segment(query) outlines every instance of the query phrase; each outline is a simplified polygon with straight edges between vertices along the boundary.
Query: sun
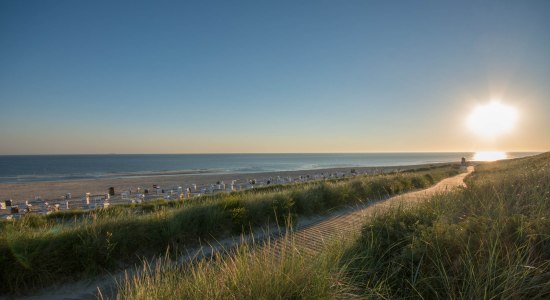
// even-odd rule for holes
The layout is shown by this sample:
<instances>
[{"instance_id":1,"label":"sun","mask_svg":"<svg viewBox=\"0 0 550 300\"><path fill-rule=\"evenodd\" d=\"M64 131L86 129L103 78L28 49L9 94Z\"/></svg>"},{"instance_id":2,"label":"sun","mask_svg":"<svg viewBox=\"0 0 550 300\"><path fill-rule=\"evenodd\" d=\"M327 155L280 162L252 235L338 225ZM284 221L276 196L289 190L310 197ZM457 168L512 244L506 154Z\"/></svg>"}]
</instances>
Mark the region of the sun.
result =
<instances>
[{"instance_id":1,"label":"sun","mask_svg":"<svg viewBox=\"0 0 550 300\"><path fill-rule=\"evenodd\" d=\"M485 138L494 138L500 135L510 132L514 127L518 117L518 112L514 107L503 104L499 101L493 101L487 104L477 106L467 119L467 124L470 129L477 134Z\"/></svg>"}]
</instances>

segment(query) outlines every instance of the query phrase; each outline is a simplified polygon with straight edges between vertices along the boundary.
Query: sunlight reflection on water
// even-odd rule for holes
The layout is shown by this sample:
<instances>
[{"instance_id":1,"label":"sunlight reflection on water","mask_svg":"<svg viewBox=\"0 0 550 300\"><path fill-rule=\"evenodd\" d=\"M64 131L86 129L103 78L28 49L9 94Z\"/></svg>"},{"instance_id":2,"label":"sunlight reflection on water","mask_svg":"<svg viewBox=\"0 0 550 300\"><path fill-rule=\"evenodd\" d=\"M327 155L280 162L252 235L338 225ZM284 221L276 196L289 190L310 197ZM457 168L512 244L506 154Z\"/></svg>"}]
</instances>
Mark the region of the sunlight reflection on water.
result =
<instances>
[{"instance_id":1,"label":"sunlight reflection on water","mask_svg":"<svg viewBox=\"0 0 550 300\"><path fill-rule=\"evenodd\" d=\"M506 152L496 151L483 151L481 152L476 152L473 157L474 162L475 161L493 161L500 160L508 158L508 156Z\"/></svg>"}]
</instances>

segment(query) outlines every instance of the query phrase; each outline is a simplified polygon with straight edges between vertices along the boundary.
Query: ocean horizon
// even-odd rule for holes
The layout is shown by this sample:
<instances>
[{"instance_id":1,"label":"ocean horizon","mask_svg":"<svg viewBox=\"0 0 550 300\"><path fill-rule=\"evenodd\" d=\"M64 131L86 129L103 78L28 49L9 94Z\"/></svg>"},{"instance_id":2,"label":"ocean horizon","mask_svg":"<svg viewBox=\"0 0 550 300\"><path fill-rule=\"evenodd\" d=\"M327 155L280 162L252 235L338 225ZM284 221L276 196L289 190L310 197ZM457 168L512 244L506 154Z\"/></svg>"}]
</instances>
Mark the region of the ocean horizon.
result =
<instances>
[{"instance_id":1,"label":"ocean horizon","mask_svg":"<svg viewBox=\"0 0 550 300\"><path fill-rule=\"evenodd\" d=\"M328 168L400 166L423 164L453 162L458 162L463 157L470 161L474 158L475 152L392 152L390 153L325 153L231 154L91 154L83 155L79 154L69 155L0 155L0 183L17 183L57 181L84 179L116 178L140 176L190 174L203 173L251 173L323 169ZM534 155L540 152L505 152L504 158L516 158Z\"/></svg>"}]
</instances>

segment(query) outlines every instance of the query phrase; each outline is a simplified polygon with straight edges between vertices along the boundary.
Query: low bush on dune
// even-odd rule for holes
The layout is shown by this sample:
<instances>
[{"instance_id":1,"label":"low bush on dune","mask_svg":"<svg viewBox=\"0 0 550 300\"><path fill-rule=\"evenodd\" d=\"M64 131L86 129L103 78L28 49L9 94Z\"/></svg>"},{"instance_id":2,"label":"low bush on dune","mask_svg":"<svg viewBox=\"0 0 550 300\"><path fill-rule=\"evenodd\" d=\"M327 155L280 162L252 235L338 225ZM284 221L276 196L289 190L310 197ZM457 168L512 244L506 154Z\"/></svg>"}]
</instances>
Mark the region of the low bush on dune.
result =
<instances>
[{"instance_id":1,"label":"low bush on dune","mask_svg":"<svg viewBox=\"0 0 550 300\"><path fill-rule=\"evenodd\" d=\"M291 223L299 216L321 214L345 205L361 203L416 188L426 187L431 184L428 180L415 181L428 175L437 180L458 173L458 165L431 168L425 171L378 175L269 187L240 192L224 193L196 198L188 202L159 200L137 205L122 205L94 211L72 211L43 216L30 216L14 222L4 223L0 237L0 290L15 293L58 282L88 276L135 262L140 257L162 252L168 247L175 249L191 247L206 239L218 238L232 234L239 234L252 228L277 223Z\"/></svg>"}]
</instances>

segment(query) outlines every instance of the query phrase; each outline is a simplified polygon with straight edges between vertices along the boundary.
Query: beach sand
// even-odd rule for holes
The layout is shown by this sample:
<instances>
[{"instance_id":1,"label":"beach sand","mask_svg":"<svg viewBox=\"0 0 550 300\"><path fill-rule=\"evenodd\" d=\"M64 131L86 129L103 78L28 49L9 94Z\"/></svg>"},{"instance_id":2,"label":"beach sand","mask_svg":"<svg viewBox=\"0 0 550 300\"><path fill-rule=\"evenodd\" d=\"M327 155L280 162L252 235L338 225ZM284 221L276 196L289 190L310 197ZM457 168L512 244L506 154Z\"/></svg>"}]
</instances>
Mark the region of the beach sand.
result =
<instances>
[{"instance_id":1,"label":"beach sand","mask_svg":"<svg viewBox=\"0 0 550 300\"><path fill-rule=\"evenodd\" d=\"M159 185L161 189L169 190L178 186L186 188L196 184L198 188L207 187L221 180L230 185L232 180L236 180L238 184L246 184L249 180L256 179L260 186L270 179L280 177L297 179L301 176L320 177L336 173L347 176L351 175L351 170L355 169L357 173L362 174L366 173L370 174L432 166L438 164L423 164L425 165L374 167L355 167L275 172L229 174L198 173L192 174L168 174L138 177L134 176L117 178L110 178L45 182L11 183L0 184L0 200L12 199L15 204L25 203L26 200L32 200L39 197L47 201L61 201L66 193L72 193L72 199L80 199L88 192L92 194L107 194L109 187L114 187L116 195L129 190L135 193L138 187L151 190L153 185Z\"/></svg>"}]
</instances>

